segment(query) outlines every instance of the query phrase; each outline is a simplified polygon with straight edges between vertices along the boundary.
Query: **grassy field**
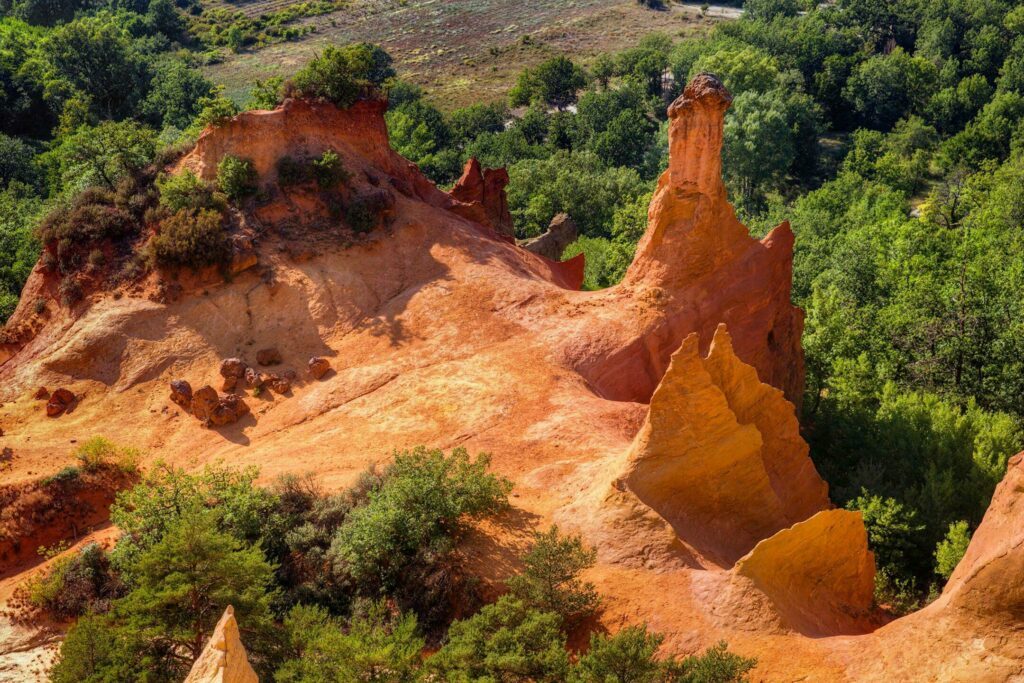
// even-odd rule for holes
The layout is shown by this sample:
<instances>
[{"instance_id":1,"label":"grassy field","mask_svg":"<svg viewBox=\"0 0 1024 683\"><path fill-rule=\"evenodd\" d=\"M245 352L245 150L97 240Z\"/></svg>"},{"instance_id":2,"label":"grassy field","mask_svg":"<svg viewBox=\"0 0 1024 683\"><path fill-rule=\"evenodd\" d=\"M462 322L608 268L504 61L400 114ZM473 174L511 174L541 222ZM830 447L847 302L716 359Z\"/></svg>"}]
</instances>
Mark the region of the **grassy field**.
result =
<instances>
[{"instance_id":1,"label":"grassy field","mask_svg":"<svg viewBox=\"0 0 1024 683\"><path fill-rule=\"evenodd\" d=\"M208 67L208 76L225 87L228 95L242 102L254 80L276 75L289 75L323 46L363 40L380 44L394 56L399 74L425 87L434 103L445 110L473 103L502 99L521 69L560 53L585 63L599 52L617 50L633 45L642 36L658 30L680 39L705 31L725 13L714 10L704 19L697 5L674 5L659 11L642 8L635 0L382 0L353 0L344 10L299 21L317 28L299 41L273 45L257 51L228 55L224 62ZM257 0L245 4L247 12L272 4L280 10L283 0Z\"/></svg>"}]
</instances>

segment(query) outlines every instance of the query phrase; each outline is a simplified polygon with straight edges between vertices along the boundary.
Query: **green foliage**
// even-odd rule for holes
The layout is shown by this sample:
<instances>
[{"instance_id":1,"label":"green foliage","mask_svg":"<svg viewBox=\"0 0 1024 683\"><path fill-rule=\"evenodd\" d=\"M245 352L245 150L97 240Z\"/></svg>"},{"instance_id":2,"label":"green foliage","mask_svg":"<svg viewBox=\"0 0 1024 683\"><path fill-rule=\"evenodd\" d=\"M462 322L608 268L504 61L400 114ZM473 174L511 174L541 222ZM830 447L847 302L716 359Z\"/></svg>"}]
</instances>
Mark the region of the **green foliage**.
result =
<instances>
[{"instance_id":1,"label":"green foliage","mask_svg":"<svg viewBox=\"0 0 1024 683\"><path fill-rule=\"evenodd\" d=\"M496 603L485 607L471 618L454 622L450 627L446 643L428 662L428 667L445 681L518 681L555 682L565 680L569 670L569 661L565 648L558 615L531 609L522 602L509 596L503 596Z\"/></svg>"},{"instance_id":2,"label":"green foliage","mask_svg":"<svg viewBox=\"0 0 1024 683\"><path fill-rule=\"evenodd\" d=\"M420 447L411 451L395 452L393 461L384 472L381 483L370 492L366 504L353 509L339 529L331 547L330 555L336 567L363 585L380 585L384 590L396 586L403 572L413 564L432 561L447 554L470 520L493 514L507 505L507 497L512 485L506 480L487 473L490 460L486 454L472 460L464 449L456 448L447 456L441 451Z\"/></svg>"},{"instance_id":3,"label":"green foliage","mask_svg":"<svg viewBox=\"0 0 1024 683\"><path fill-rule=\"evenodd\" d=\"M557 213L566 212L576 221L581 234L590 237L608 237L611 233L612 221L616 210L645 191L646 187L635 170L622 168L606 168L597 156L588 152L568 153L561 150L546 159L524 160L509 167L510 182L508 193L509 205L518 234L525 237L541 234Z\"/></svg>"},{"instance_id":4,"label":"green foliage","mask_svg":"<svg viewBox=\"0 0 1024 683\"><path fill-rule=\"evenodd\" d=\"M350 176L345 169L340 156L333 150L328 149L324 151L320 157L312 161L312 174L318 186L323 190L331 188L340 182L345 182Z\"/></svg>"},{"instance_id":5,"label":"green foliage","mask_svg":"<svg viewBox=\"0 0 1024 683\"><path fill-rule=\"evenodd\" d=\"M935 551L936 573L944 579L949 579L966 552L971 538L967 521L962 520L951 523L945 537L938 544Z\"/></svg>"},{"instance_id":6,"label":"green foliage","mask_svg":"<svg viewBox=\"0 0 1024 683\"><path fill-rule=\"evenodd\" d=\"M298 606L292 609L285 620L291 658L275 672L274 680L278 683L327 683L335 681L372 681L401 683L415 679L415 672L419 667L420 655L425 643L416 633L416 618L412 615L392 614L384 600L357 604L354 616L345 623L332 617L322 607Z\"/></svg>"},{"instance_id":7,"label":"green foliage","mask_svg":"<svg viewBox=\"0 0 1024 683\"><path fill-rule=\"evenodd\" d=\"M168 211L175 213L185 211L196 211L209 209L219 211L225 207L223 196L217 194L211 185L198 177L191 170L187 169L179 173L159 176L156 181L160 205Z\"/></svg>"},{"instance_id":8,"label":"green foliage","mask_svg":"<svg viewBox=\"0 0 1024 683\"><path fill-rule=\"evenodd\" d=\"M359 98L384 85L386 81L394 77L395 73L391 66L392 58L381 48L365 43L360 43L339 47L328 46L322 54L312 60L292 78L291 86L296 94L301 97L326 99L341 107L348 107Z\"/></svg>"},{"instance_id":9,"label":"green foliage","mask_svg":"<svg viewBox=\"0 0 1024 683\"><path fill-rule=\"evenodd\" d=\"M201 652L226 606L233 605L237 619L247 635L247 648L257 667L261 669L266 637L273 628L270 609L273 568L266 562L259 546L245 546L231 535L219 531L218 513L193 511L168 523L165 535L135 558L132 591L115 603L111 612L101 620L87 617L71 629L51 673L52 680L69 680L76 674L88 681L121 680L180 681ZM97 626L107 631L104 635L97 634Z\"/></svg>"},{"instance_id":10,"label":"green foliage","mask_svg":"<svg viewBox=\"0 0 1024 683\"><path fill-rule=\"evenodd\" d=\"M887 55L876 55L866 60L853 71L844 91L844 96L858 113L866 126L883 130L888 129L898 120L908 114L920 112L934 92L938 76L934 65L924 58L911 56L902 49L898 48Z\"/></svg>"},{"instance_id":11,"label":"green foliage","mask_svg":"<svg viewBox=\"0 0 1024 683\"><path fill-rule=\"evenodd\" d=\"M254 542L264 537L264 530L272 521L277 499L272 492L253 486L258 473L256 469L233 470L222 467L208 467L197 475L158 462L134 488L120 493L111 509L111 520L123 532L112 554L112 561L129 583L133 582L133 567L137 566L139 557L162 539L179 519L209 510L216 514L220 529L241 540Z\"/></svg>"},{"instance_id":12,"label":"green foliage","mask_svg":"<svg viewBox=\"0 0 1024 683\"><path fill-rule=\"evenodd\" d=\"M251 160L238 158L232 155L225 155L217 166L217 188L231 200L238 201L256 193L257 189L257 175Z\"/></svg>"},{"instance_id":13,"label":"green foliage","mask_svg":"<svg viewBox=\"0 0 1024 683\"><path fill-rule=\"evenodd\" d=\"M89 472L95 471L106 465L115 465L124 472L133 473L138 470L138 462L141 456L139 450L133 447L120 446L100 436L94 436L83 443L76 449L75 456L84 471Z\"/></svg>"},{"instance_id":14,"label":"green foliage","mask_svg":"<svg viewBox=\"0 0 1024 683\"><path fill-rule=\"evenodd\" d=\"M512 106L527 105L538 101L561 109L575 101L577 92L585 85L586 79L582 69L564 56L557 56L544 62L531 69L525 69L519 76L516 85L510 92L510 101Z\"/></svg>"},{"instance_id":15,"label":"green foliage","mask_svg":"<svg viewBox=\"0 0 1024 683\"><path fill-rule=\"evenodd\" d=\"M669 665L668 680L683 683L746 683L751 680L747 675L756 665L756 659L746 658L731 652L727 648L727 644L723 641L707 649L703 654L686 657L680 662Z\"/></svg>"},{"instance_id":16,"label":"green foliage","mask_svg":"<svg viewBox=\"0 0 1024 683\"><path fill-rule=\"evenodd\" d=\"M659 635L648 633L645 625L624 628L613 636L591 634L589 648L573 668L569 681L573 683L661 683L666 680L666 666L657 660L656 654L664 638Z\"/></svg>"},{"instance_id":17,"label":"green foliage","mask_svg":"<svg viewBox=\"0 0 1024 683\"><path fill-rule=\"evenodd\" d=\"M44 157L50 177L50 186L54 193L61 189L74 191L93 185L100 185L114 191L120 181L135 174L152 161L155 153L155 137L152 131L132 121L117 122L104 122L96 126L84 126L67 135Z\"/></svg>"},{"instance_id":18,"label":"green foliage","mask_svg":"<svg viewBox=\"0 0 1024 683\"><path fill-rule=\"evenodd\" d=\"M150 88L141 108L144 115L159 126L172 127L183 130L187 129L203 108L203 104L214 92L214 87L199 71L187 65L184 61L175 59L167 61L160 65L150 84Z\"/></svg>"},{"instance_id":19,"label":"green foliage","mask_svg":"<svg viewBox=\"0 0 1024 683\"><path fill-rule=\"evenodd\" d=\"M600 599L593 584L580 580L580 573L594 565L597 551L587 549L579 537L560 537L557 527L553 526L546 532L536 534L533 548L523 557L524 571L508 580L509 592L530 608L557 614L566 626L571 626L593 615L599 607Z\"/></svg>"},{"instance_id":20,"label":"green foliage","mask_svg":"<svg viewBox=\"0 0 1024 683\"><path fill-rule=\"evenodd\" d=\"M77 552L58 557L45 572L30 579L27 585L30 602L58 619L72 619L89 612L107 611L111 601L122 595L123 587L111 572L109 560L103 550L96 543L90 543Z\"/></svg>"}]
</instances>

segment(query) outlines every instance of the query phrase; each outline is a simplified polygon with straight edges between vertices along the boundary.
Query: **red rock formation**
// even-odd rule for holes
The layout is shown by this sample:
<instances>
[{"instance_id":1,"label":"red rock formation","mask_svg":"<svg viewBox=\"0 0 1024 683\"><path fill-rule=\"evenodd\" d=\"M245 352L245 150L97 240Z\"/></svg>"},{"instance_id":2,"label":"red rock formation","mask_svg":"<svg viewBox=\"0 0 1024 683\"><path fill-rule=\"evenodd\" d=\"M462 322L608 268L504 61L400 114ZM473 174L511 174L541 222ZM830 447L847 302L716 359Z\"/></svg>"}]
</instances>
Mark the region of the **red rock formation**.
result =
<instances>
[{"instance_id":1,"label":"red rock formation","mask_svg":"<svg viewBox=\"0 0 1024 683\"><path fill-rule=\"evenodd\" d=\"M753 366L762 380L784 391L785 397L799 407L804 383L803 357L800 342L804 314L790 303L793 235L787 222L780 225L761 241L752 238L731 207L719 171L724 114L732 98L718 80L704 73L693 80L669 110L670 164L661 177L649 210L649 225L622 284L647 306L660 312L637 333L606 343L605 355L575 359L578 367L601 394L621 400L647 401L665 371L670 357L685 336L697 331L705 351L719 322L728 324L738 358Z\"/></svg>"},{"instance_id":2,"label":"red rock formation","mask_svg":"<svg viewBox=\"0 0 1024 683\"><path fill-rule=\"evenodd\" d=\"M478 223L491 227L498 235L507 240L514 241L514 230L505 193L505 188L510 180L505 168L491 169L483 169L476 158L470 158L465 165L463 173L449 194L457 203L453 205L452 211Z\"/></svg>"},{"instance_id":3,"label":"red rock formation","mask_svg":"<svg viewBox=\"0 0 1024 683\"><path fill-rule=\"evenodd\" d=\"M649 413L630 450L628 470L622 480L627 488L674 526L680 539L697 550L703 556L719 564L730 565L760 541L828 506L827 488L810 461L806 444L802 441L793 408L777 390L759 381L754 370L737 359L724 326L719 326L707 358L700 358L697 334L691 334L672 357L669 368L652 396Z\"/></svg>"}]
</instances>

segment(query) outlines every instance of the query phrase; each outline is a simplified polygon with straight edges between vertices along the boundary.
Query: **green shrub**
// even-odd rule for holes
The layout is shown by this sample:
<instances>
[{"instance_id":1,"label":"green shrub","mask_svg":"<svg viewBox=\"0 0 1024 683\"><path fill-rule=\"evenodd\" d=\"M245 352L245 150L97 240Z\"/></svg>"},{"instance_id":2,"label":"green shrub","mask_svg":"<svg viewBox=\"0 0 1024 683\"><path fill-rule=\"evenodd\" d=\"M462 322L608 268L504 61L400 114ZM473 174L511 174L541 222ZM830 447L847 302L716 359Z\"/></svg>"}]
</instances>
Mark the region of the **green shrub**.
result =
<instances>
[{"instance_id":1,"label":"green shrub","mask_svg":"<svg viewBox=\"0 0 1024 683\"><path fill-rule=\"evenodd\" d=\"M552 526L547 532L535 534L535 544L524 558L524 570L509 580L508 584L511 594L528 606L539 610L558 614L565 625L570 626L595 613L600 604L600 597L592 583L580 581L580 574L586 569L593 566L596 559L596 551L586 549L579 537L561 537L556 526Z\"/></svg>"},{"instance_id":2,"label":"green shrub","mask_svg":"<svg viewBox=\"0 0 1024 683\"><path fill-rule=\"evenodd\" d=\"M78 481L80 477L81 472L79 468L74 466L66 466L54 474L43 479L42 482L44 485L59 484L64 484Z\"/></svg>"},{"instance_id":3,"label":"green shrub","mask_svg":"<svg viewBox=\"0 0 1024 683\"><path fill-rule=\"evenodd\" d=\"M219 189L230 199L237 201L254 194L257 190L257 174L250 159L243 159L230 155L225 155L218 165L217 176L217 184Z\"/></svg>"},{"instance_id":4,"label":"green shrub","mask_svg":"<svg viewBox=\"0 0 1024 683\"><path fill-rule=\"evenodd\" d=\"M290 86L294 94L300 97L327 100L341 107L348 107L360 97L371 94L395 75L391 58L382 48L365 43L339 47L328 46L322 54L313 59L293 77Z\"/></svg>"},{"instance_id":5,"label":"green shrub","mask_svg":"<svg viewBox=\"0 0 1024 683\"><path fill-rule=\"evenodd\" d=\"M111 602L122 594L122 585L113 573L106 553L95 543L90 543L74 554L58 557L46 572L30 580L28 587L29 599L33 604L60 619L68 619L78 617L89 611L100 612L108 610Z\"/></svg>"},{"instance_id":6,"label":"green shrub","mask_svg":"<svg viewBox=\"0 0 1024 683\"><path fill-rule=\"evenodd\" d=\"M312 179L312 170L310 165L304 160L289 156L285 156L278 160L276 166L278 179L278 183L284 187L304 184Z\"/></svg>"},{"instance_id":7,"label":"green shrub","mask_svg":"<svg viewBox=\"0 0 1024 683\"><path fill-rule=\"evenodd\" d=\"M382 213L389 208L393 201L391 195L384 191L375 191L370 193L356 195L349 200L345 210L345 220L349 227L356 233L362 234L372 231L380 222Z\"/></svg>"},{"instance_id":8,"label":"green shrub","mask_svg":"<svg viewBox=\"0 0 1024 683\"><path fill-rule=\"evenodd\" d=\"M91 438L79 446L75 454L83 470L87 472L95 471L105 465L114 464L124 472L135 472L138 468L138 461L141 455L137 448L119 446L99 435Z\"/></svg>"},{"instance_id":9,"label":"green shrub","mask_svg":"<svg viewBox=\"0 0 1024 683\"><path fill-rule=\"evenodd\" d=\"M419 447L411 451L396 452L393 461L383 473L379 486L370 491L367 502L351 511L339 529L330 549L330 555L337 569L350 575L355 582L368 586L379 585L385 589L395 588L404 571L414 564L433 561L451 551L455 540L464 530L468 521L493 514L505 507L511 483L486 472L491 459L485 453L472 460L464 448L453 449L450 456L440 451Z\"/></svg>"},{"instance_id":10,"label":"green shrub","mask_svg":"<svg viewBox=\"0 0 1024 683\"><path fill-rule=\"evenodd\" d=\"M221 529L242 540L253 543L272 535L265 531L273 520L277 498L272 492L255 486L258 470L254 468L235 470L222 467L207 467L202 472L191 474L163 463L156 463L139 484L128 490L119 493L111 510L111 521L123 532L112 554L113 562L121 572L130 574L140 555L164 537L168 530L180 517L209 509L217 513Z\"/></svg>"},{"instance_id":11,"label":"green shrub","mask_svg":"<svg viewBox=\"0 0 1024 683\"><path fill-rule=\"evenodd\" d=\"M971 537L967 521L958 521L950 524L948 531L944 539L939 542L935 552L936 566L935 570L938 575L945 579L949 578L966 553Z\"/></svg>"},{"instance_id":12,"label":"green shrub","mask_svg":"<svg viewBox=\"0 0 1024 683\"><path fill-rule=\"evenodd\" d=\"M152 241L153 252L157 261L163 265L199 268L224 262L229 254L227 235L224 229L222 213L212 209L202 209L196 210L182 209L162 221L159 231Z\"/></svg>"},{"instance_id":13,"label":"green shrub","mask_svg":"<svg viewBox=\"0 0 1024 683\"><path fill-rule=\"evenodd\" d=\"M665 679L665 666L655 657L664 638L657 634L649 634L645 625L623 628L613 636L591 633L589 649L578 661L569 678L570 683L662 683Z\"/></svg>"},{"instance_id":14,"label":"green shrub","mask_svg":"<svg viewBox=\"0 0 1024 683\"><path fill-rule=\"evenodd\" d=\"M276 671L274 679L277 683L303 683L315 681L363 681L398 682L415 680L420 661L420 655L425 643L416 633L416 619L414 615L393 614L384 600L358 604L351 619L346 623L331 617L323 607L301 605L292 609L284 621L290 648L295 655Z\"/></svg>"},{"instance_id":15,"label":"green shrub","mask_svg":"<svg viewBox=\"0 0 1024 683\"><path fill-rule=\"evenodd\" d=\"M328 149L324 151L322 155L311 162L312 169L312 173L318 185L322 189L327 189L341 182L347 181L349 177L348 173L344 168L340 156L333 150Z\"/></svg>"},{"instance_id":16,"label":"green shrub","mask_svg":"<svg viewBox=\"0 0 1024 683\"><path fill-rule=\"evenodd\" d=\"M681 683L747 683L750 679L747 674L757 665L757 659L747 658L728 651L727 644L723 641L709 648L702 654L689 656L678 662L669 662L666 666L666 680Z\"/></svg>"},{"instance_id":17,"label":"green shrub","mask_svg":"<svg viewBox=\"0 0 1024 683\"><path fill-rule=\"evenodd\" d=\"M569 671L569 661L565 646L565 639L560 627L561 620L557 614L531 609L522 602L510 596L503 596L496 603L485 607L473 617L452 623L448 633L447 642L428 662L428 667L444 680L501 681L533 681L554 683L565 680Z\"/></svg>"},{"instance_id":18,"label":"green shrub","mask_svg":"<svg viewBox=\"0 0 1024 683\"><path fill-rule=\"evenodd\" d=\"M213 187L205 181L199 178L191 171L187 169L180 173L169 175L163 175L157 178L156 183L160 198L160 205L172 213L187 210L213 209L222 210L225 206L223 197L215 192Z\"/></svg>"}]
</instances>

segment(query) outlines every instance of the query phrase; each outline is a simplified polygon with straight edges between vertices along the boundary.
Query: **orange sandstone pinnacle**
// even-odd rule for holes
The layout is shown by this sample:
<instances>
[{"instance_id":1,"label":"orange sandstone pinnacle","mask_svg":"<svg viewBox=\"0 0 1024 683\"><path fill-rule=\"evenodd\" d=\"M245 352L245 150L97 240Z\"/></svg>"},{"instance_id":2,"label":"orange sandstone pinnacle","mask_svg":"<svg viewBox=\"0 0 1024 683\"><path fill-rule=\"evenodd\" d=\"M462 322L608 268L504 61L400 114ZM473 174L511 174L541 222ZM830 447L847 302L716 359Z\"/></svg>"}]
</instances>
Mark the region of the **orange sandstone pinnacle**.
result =
<instances>
[{"instance_id":1,"label":"orange sandstone pinnacle","mask_svg":"<svg viewBox=\"0 0 1024 683\"><path fill-rule=\"evenodd\" d=\"M1024 464L1016 457L964 559L943 595L922 611L883 626L869 599L874 564L858 514L833 509L798 431L795 406L803 390L802 312L790 303L793 233L785 222L760 241L750 236L729 205L719 172L723 117L731 98L716 78L701 74L670 109L670 162L651 203L648 228L622 284L602 291L582 292L582 262L558 263L519 248L507 238L501 174L470 165L461 190L445 194L388 145L383 102L363 101L344 111L324 103L290 100L274 111L246 112L206 132L178 165L210 180L226 153L252 160L262 186L276 188L277 163L283 156L312 157L333 149L348 175L344 189L380 199L388 218L362 237L346 236L315 194L298 188L238 215L231 229L250 265L225 282L216 272L169 281L159 271L114 293L93 291L74 309L59 305L55 275L38 266L29 279L0 354L0 427L15 456L0 476L0 484L25 485L74 462L68 444L97 434L146 452L144 467L159 459L190 470L218 461L234 466L258 465L266 483L281 474L313 472L328 490L348 486L369 465L416 444L491 453L493 470L515 481L513 510L502 523L477 529L462 549L471 569L498 590L533 531L555 522L597 548L598 563L587 575L604 597L603 625L611 631L642 621L665 636L664 650L683 655L726 639L732 651L759 658L755 679L771 681L1006 680L1024 671L1022 588ZM170 381L219 385L223 359L254 362L257 350L274 347L286 358L322 358L325 374L300 373L288 397L236 385L251 413L237 423L206 429L170 399ZM40 386L64 387L83 399L57 420L32 395ZM8 643L27 643L0 615L0 672ZM0 585L0 603L8 585L32 570L18 566ZM48 302L45 316L32 311L37 298Z\"/></svg>"}]
</instances>

